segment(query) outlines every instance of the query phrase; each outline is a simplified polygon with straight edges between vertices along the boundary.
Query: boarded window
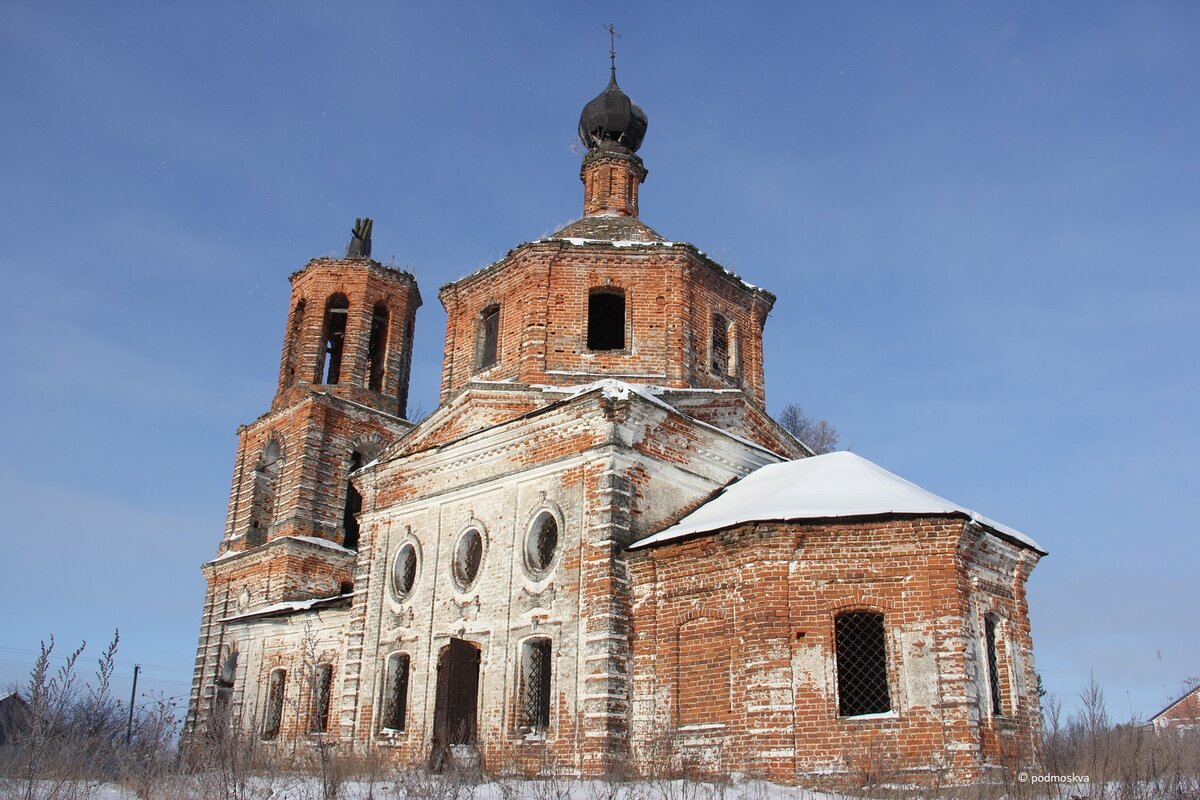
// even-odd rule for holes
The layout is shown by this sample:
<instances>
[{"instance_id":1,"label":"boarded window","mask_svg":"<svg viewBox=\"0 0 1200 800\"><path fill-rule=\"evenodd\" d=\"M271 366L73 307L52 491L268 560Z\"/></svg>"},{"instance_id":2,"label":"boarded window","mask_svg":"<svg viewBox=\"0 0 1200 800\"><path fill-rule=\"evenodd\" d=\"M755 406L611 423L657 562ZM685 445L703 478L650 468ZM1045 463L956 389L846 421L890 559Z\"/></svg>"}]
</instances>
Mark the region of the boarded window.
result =
<instances>
[{"instance_id":1,"label":"boarded window","mask_svg":"<svg viewBox=\"0 0 1200 800\"><path fill-rule=\"evenodd\" d=\"M855 611L839 614L835 621L838 703L840 716L857 716L891 711L888 684L884 616L880 613Z\"/></svg>"},{"instance_id":2,"label":"boarded window","mask_svg":"<svg viewBox=\"0 0 1200 800\"><path fill-rule=\"evenodd\" d=\"M988 616L984 619L987 665L987 671L992 714L1000 717L1003 713L1002 696L1000 682L1000 670L997 643L997 624L995 618Z\"/></svg>"},{"instance_id":3,"label":"boarded window","mask_svg":"<svg viewBox=\"0 0 1200 800\"><path fill-rule=\"evenodd\" d=\"M314 675L312 704L313 708L311 722L311 733L324 733L328 731L332 693L332 682L333 670L332 665L323 664L317 666Z\"/></svg>"},{"instance_id":4,"label":"boarded window","mask_svg":"<svg viewBox=\"0 0 1200 800\"><path fill-rule=\"evenodd\" d=\"M396 653L388 658L386 674L386 680L382 708L381 727L386 730L401 731L405 729L410 660L408 654Z\"/></svg>"},{"instance_id":5,"label":"boarded window","mask_svg":"<svg viewBox=\"0 0 1200 800\"><path fill-rule=\"evenodd\" d=\"M406 542L399 550L393 563L392 576L392 589L398 599L403 599L407 597L414 587L418 564L416 548L412 542Z\"/></svg>"},{"instance_id":6,"label":"boarded window","mask_svg":"<svg viewBox=\"0 0 1200 800\"><path fill-rule=\"evenodd\" d=\"M352 550L357 550L359 544L360 528L358 516L362 508L362 497L348 475L346 483L346 498L343 516L343 546ZM357 451L352 453L347 473L352 473L362 465L362 455Z\"/></svg>"},{"instance_id":7,"label":"boarded window","mask_svg":"<svg viewBox=\"0 0 1200 800\"><path fill-rule=\"evenodd\" d=\"M381 302L376 304L373 311L368 350L368 384L367 388L373 391L382 391L386 362L389 313L386 303Z\"/></svg>"},{"instance_id":8,"label":"boarded window","mask_svg":"<svg viewBox=\"0 0 1200 800\"><path fill-rule=\"evenodd\" d=\"M343 294L336 294L328 299L325 312L323 349L317 372L317 382L330 385L339 383L342 363L348 314L348 301Z\"/></svg>"},{"instance_id":9,"label":"boarded window","mask_svg":"<svg viewBox=\"0 0 1200 800\"><path fill-rule=\"evenodd\" d=\"M498 341L500 314L500 305L492 305L482 311L478 322L477 339L477 369L484 369L495 365L498 360Z\"/></svg>"},{"instance_id":10,"label":"boarded window","mask_svg":"<svg viewBox=\"0 0 1200 800\"><path fill-rule=\"evenodd\" d=\"M266 542L269 529L275 518L279 479L283 464L280 445L277 440L271 439L264 447L252 475L252 491L249 527L247 533L247 545L256 547Z\"/></svg>"},{"instance_id":11,"label":"boarded window","mask_svg":"<svg viewBox=\"0 0 1200 800\"><path fill-rule=\"evenodd\" d=\"M732 644L728 622L719 616L702 616L684 622L678 629L677 672L677 723L681 725L724 723L728 721L731 705L731 686Z\"/></svg>"},{"instance_id":12,"label":"boarded window","mask_svg":"<svg viewBox=\"0 0 1200 800\"><path fill-rule=\"evenodd\" d=\"M521 654L518 720L518 729L527 733L544 733L549 726L550 714L552 656L550 639L538 638L526 641L523 645Z\"/></svg>"},{"instance_id":13,"label":"boarded window","mask_svg":"<svg viewBox=\"0 0 1200 800\"><path fill-rule=\"evenodd\" d=\"M452 570L454 579L459 589L466 590L473 584L478 574L481 561L483 545L481 533L476 529L472 528L465 532L460 538L456 547Z\"/></svg>"},{"instance_id":14,"label":"boarded window","mask_svg":"<svg viewBox=\"0 0 1200 800\"><path fill-rule=\"evenodd\" d=\"M588 350L600 351L623 350L625 346L625 296L622 290L605 288L592 290L589 295L588 312L587 346Z\"/></svg>"},{"instance_id":15,"label":"boarded window","mask_svg":"<svg viewBox=\"0 0 1200 800\"><path fill-rule=\"evenodd\" d=\"M535 518L526 539L525 556L527 566L532 573L539 576L545 572L552 562L558 545L559 533L557 520L553 514L548 511L544 511Z\"/></svg>"},{"instance_id":16,"label":"boarded window","mask_svg":"<svg viewBox=\"0 0 1200 800\"><path fill-rule=\"evenodd\" d=\"M730 374L731 361L730 357L729 326L728 321L721 314L713 314L711 327L710 364L712 372L721 375Z\"/></svg>"},{"instance_id":17,"label":"boarded window","mask_svg":"<svg viewBox=\"0 0 1200 800\"><path fill-rule=\"evenodd\" d=\"M269 677L266 702L266 709L263 722L263 731L262 735L264 739L274 739L279 735L283 710L286 681L286 670L276 669L271 672Z\"/></svg>"}]
</instances>

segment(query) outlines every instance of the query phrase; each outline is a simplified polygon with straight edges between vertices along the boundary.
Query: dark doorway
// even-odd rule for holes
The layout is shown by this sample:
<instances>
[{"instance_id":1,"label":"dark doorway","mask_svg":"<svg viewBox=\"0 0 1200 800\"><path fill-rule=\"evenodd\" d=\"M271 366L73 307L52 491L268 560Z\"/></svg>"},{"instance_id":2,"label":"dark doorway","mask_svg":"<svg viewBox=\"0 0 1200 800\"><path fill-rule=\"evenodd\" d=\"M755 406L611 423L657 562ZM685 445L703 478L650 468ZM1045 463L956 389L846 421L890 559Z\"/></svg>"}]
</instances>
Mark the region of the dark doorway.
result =
<instances>
[{"instance_id":1,"label":"dark doorway","mask_svg":"<svg viewBox=\"0 0 1200 800\"><path fill-rule=\"evenodd\" d=\"M452 638L447 646L442 649L438 662L436 699L431 760L431 767L439 772L453 756L453 747L461 745L466 746L475 745L477 733L477 712L480 654L478 647L470 642Z\"/></svg>"}]
</instances>

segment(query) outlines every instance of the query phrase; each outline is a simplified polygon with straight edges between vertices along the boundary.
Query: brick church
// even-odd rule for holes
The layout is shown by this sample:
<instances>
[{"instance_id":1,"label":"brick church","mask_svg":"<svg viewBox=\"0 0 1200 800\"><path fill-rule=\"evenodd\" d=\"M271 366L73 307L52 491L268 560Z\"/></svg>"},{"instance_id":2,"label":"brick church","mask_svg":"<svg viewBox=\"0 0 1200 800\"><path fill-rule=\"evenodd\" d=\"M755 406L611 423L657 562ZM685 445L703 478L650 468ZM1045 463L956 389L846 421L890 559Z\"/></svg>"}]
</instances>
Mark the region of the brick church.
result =
<instances>
[{"instance_id":1,"label":"brick church","mask_svg":"<svg viewBox=\"0 0 1200 800\"><path fill-rule=\"evenodd\" d=\"M581 114L583 216L543 239L518 245L505 258L439 289L447 319L439 407L420 423L406 420L410 362L420 293L414 276L371 260L371 220L357 222L345 258L316 258L294 274L276 395L267 413L240 428L227 522L216 557L202 566L207 585L185 734L192 739L217 725L234 725L269 748L328 739L345 751L381 751L397 762L441 766L456 758L522 764L549 757L566 772L590 776L655 767L758 774L786 784L870 773L962 782L1036 761L1040 718L1025 582L1044 551L1024 535L932 494L849 452L814 455L766 413L762 336L775 296L746 282L687 243L667 239L639 219L637 197L648 172L637 152L647 129L647 115L617 86L615 68L608 86Z\"/></svg>"}]
</instances>

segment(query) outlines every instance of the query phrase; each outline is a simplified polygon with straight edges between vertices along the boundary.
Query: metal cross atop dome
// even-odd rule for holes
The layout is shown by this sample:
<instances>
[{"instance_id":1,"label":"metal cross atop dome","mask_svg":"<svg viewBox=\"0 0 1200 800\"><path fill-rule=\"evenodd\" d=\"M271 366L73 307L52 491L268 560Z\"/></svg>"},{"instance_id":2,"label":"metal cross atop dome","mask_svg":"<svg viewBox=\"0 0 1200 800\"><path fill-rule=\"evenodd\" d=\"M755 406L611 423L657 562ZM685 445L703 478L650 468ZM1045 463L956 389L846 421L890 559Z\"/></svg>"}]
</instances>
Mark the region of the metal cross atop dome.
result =
<instances>
[{"instance_id":1,"label":"metal cross atop dome","mask_svg":"<svg viewBox=\"0 0 1200 800\"><path fill-rule=\"evenodd\" d=\"M604 27L610 34L610 69L615 77L615 38L620 35L613 24L610 23Z\"/></svg>"}]
</instances>

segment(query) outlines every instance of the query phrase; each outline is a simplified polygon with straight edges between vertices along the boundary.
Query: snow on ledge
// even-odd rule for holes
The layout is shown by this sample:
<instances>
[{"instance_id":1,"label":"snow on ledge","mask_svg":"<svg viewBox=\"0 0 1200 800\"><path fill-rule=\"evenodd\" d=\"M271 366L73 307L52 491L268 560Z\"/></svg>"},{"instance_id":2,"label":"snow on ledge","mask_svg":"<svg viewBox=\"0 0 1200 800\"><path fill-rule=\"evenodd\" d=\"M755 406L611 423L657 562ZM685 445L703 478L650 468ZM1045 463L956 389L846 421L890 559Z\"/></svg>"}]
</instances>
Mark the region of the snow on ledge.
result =
<instances>
[{"instance_id":1,"label":"snow on ledge","mask_svg":"<svg viewBox=\"0 0 1200 800\"><path fill-rule=\"evenodd\" d=\"M750 522L869 516L892 514L937 514L962 513L975 522L1043 554L1047 552L1032 539L1017 531L931 493L914 484L851 452L841 451L798 460L766 465L728 487L720 494L682 519L675 525L634 543L630 548L639 548L699 533L710 532Z\"/></svg>"},{"instance_id":2,"label":"snow on ledge","mask_svg":"<svg viewBox=\"0 0 1200 800\"><path fill-rule=\"evenodd\" d=\"M345 554L356 554L357 551L350 549L329 540L320 537L300 536L290 536L281 538L291 539L323 547Z\"/></svg>"},{"instance_id":3,"label":"snow on ledge","mask_svg":"<svg viewBox=\"0 0 1200 800\"><path fill-rule=\"evenodd\" d=\"M276 603L247 611L243 613L223 618L222 623L284 612L306 611L312 609L316 604L330 602L340 598L353 596L350 594L340 594L327 597L316 598L300 601L285 601Z\"/></svg>"}]
</instances>

